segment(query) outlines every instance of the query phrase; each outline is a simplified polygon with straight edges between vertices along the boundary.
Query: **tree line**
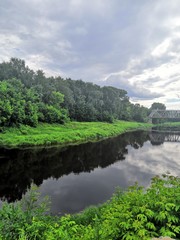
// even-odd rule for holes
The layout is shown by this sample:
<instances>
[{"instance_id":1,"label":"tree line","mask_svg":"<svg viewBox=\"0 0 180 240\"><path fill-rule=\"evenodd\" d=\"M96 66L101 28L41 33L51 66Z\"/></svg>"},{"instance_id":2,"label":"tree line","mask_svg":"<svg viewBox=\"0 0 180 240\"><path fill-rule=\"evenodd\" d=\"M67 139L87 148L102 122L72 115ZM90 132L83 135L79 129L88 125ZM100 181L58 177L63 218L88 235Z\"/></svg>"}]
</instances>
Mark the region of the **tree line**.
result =
<instances>
[{"instance_id":1,"label":"tree line","mask_svg":"<svg viewBox=\"0 0 180 240\"><path fill-rule=\"evenodd\" d=\"M138 104L132 104L129 99L125 90L109 86L100 87L98 85L80 80L64 79L60 76L56 77L46 77L42 70L34 71L27 66L26 65L24 60L15 58L11 58L9 62L4 62L0 63L0 126L11 126L20 124L24 124L32 126L37 126L38 122L57 123L64 123L69 120L82 121L103 121L112 122L116 119L127 120L131 120L145 122L149 113L149 109Z\"/></svg>"}]
</instances>

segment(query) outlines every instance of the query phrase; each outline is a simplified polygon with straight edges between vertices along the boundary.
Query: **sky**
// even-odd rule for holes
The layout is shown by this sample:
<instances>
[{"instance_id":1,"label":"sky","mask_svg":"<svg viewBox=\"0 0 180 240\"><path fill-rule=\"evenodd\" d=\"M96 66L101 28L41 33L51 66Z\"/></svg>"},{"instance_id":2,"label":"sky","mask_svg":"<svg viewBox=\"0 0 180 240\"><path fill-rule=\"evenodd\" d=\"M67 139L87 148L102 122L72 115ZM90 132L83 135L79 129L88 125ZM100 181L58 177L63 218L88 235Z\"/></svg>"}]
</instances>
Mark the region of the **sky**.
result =
<instances>
[{"instance_id":1,"label":"sky","mask_svg":"<svg viewBox=\"0 0 180 240\"><path fill-rule=\"evenodd\" d=\"M150 107L153 102L160 102L166 105L168 109L180 109L180 0L83 0L0 0L0 62L9 61L11 57L23 59L29 67L35 70L42 69L47 76L60 76L64 78L80 79L103 86L105 85L112 86L126 90L131 101L145 106Z\"/></svg>"}]
</instances>

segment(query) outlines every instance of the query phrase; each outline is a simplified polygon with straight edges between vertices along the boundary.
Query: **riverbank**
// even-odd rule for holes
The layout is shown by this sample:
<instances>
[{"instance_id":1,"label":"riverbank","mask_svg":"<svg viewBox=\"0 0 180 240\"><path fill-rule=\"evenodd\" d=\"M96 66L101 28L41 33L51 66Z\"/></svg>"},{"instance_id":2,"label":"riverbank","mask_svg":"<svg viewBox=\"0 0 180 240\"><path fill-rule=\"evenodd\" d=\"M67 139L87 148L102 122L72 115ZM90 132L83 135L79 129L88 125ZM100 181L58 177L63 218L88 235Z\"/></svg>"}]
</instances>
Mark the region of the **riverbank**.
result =
<instances>
[{"instance_id":1,"label":"riverbank","mask_svg":"<svg viewBox=\"0 0 180 240\"><path fill-rule=\"evenodd\" d=\"M128 131L139 129L146 129L152 126L151 124L143 123L132 122L122 121L115 121L114 123L96 122L70 122L63 125L57 124L53 124L41 123L35 128L28 126L22 125L18 128L6 128L0 135L0 147L19 147L42 146L67 145L86 142L91 141L97 141L101 139L118 135L124 133Z\"/></svg>"},{"instance_id":2,"label":"riverbank","mask_svg":"<svg viewBox=\"0 0 180 240\"><path fill-rule=\"evenodd\" d=\"M157 126L162 127L175 127L180 128L180 122L168 122L161 124L157 124Z\"/></svg>"}]
</instances>

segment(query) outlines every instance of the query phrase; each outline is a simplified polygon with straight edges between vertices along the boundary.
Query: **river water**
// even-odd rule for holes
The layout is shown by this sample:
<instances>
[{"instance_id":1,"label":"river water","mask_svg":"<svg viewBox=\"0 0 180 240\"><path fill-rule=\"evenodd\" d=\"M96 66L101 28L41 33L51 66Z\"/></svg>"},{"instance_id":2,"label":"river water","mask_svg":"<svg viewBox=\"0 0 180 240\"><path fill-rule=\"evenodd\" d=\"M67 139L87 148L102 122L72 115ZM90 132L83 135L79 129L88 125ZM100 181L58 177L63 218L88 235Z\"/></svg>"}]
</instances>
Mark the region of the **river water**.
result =
<instances>
[{"instance_id":1,"label":"river water","mask_svg":"<svg viewBox=\"0 0 180 240\"><path fill-rule=\"evenodd\" d=\"M0 149L0 199L12 202L21 199L22 195L26 193L32 182L38 185L42 196L48 195L52 201L51 213L56 214L73 213L81 211L87 206L99 204L104 202L111 197L117 187L126 188L137 181L141 185L148 186L151 178L155 175L159 175L168 172L174 175L180 176L180 135L176 134L153 132L136 131L136 132L127 133L120 136L95 143L88 143L64 148L56 147L48 148L22 149Z\"/></svg>"}]
</instances>

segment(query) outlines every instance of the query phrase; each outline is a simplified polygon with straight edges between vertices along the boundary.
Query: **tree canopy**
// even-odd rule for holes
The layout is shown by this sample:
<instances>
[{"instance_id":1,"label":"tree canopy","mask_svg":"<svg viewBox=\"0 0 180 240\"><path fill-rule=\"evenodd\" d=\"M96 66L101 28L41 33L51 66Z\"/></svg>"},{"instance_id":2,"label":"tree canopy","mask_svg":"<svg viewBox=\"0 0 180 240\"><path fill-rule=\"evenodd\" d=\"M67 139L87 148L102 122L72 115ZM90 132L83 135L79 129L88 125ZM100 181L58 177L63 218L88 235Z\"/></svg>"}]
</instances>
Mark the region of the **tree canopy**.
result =
<instances>
[{"instance_id":1,"label":"tree canopy","mask_svg":"<svg viewBox=\"0 0 180 240\"><path fill-rule=\"evenodd\" d=\"M150 110L166 110L166 106L162 103L156 102L154 102L151 106Z\"/></svg>"},{"instance_id":2,"label":"tree canopy","mask_svg":"<svg viewBox=\"0 0 180 240\"><path fill-rule=\"evenodd\" d=\"M114 119L131 120L145 122L148 114L148 109L138 104L132 104L129 99L125 90L116 88L111 86L107 86L101 87L95 84L80 80L64 79L60 77L46 77L42 70L34 71L25 65L25 61L17 58L11 58L10 62L4 62L0 63L0 95L2 96L0 102L0 126L10 126L14 124L24 124L36 126L39 121L54 123L52 122L63 123L69 119L77 121L102 121L113 122ZM158 106L156 102L153 106L154 107ZM163 107L159 103L158 107Z\"/></svg>"}]
</instances>

